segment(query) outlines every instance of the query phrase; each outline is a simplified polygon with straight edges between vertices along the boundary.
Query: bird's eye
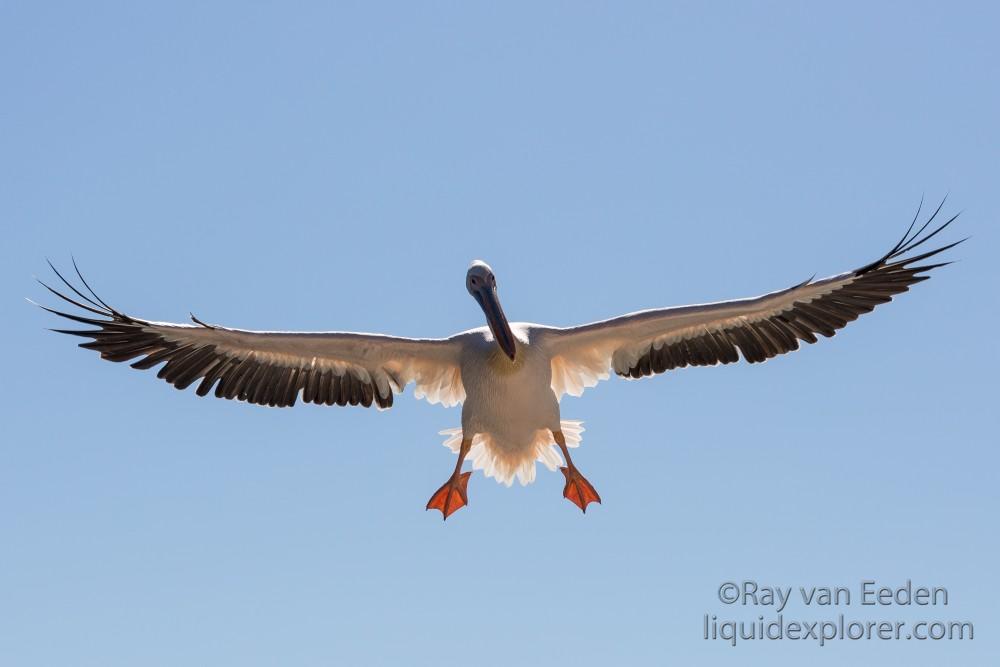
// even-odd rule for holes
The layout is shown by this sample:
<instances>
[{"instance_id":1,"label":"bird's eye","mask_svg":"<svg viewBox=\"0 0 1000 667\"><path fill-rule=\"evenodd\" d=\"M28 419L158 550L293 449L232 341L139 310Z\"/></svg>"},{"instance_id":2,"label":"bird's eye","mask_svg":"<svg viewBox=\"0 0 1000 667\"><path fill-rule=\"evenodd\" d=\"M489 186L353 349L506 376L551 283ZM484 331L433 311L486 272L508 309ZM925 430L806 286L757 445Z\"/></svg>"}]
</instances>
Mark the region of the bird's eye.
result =
<instances>
[{"instance_id":1,"label":"bird's eye","mask_svg":"<svg viewBox=\"0 0 1000 667\"><path fill-rule=\"evenodd\" d=\"M470 278L470 281L472 285L476 285L478 282L478 278L474 276Z\"/></svg>"}]
</instances>

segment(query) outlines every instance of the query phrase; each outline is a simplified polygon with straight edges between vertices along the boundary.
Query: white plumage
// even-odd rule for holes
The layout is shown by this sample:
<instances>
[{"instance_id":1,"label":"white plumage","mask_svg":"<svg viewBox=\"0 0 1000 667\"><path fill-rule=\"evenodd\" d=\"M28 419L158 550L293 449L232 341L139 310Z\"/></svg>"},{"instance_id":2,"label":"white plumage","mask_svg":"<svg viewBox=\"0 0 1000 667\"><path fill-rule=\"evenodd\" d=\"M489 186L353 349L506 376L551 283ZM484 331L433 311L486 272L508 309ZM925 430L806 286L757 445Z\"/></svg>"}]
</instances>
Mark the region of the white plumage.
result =
<instances>
[{"instance_id":1,"label":"white plumage","mask_svg":"<svg viewBox=\"0 0 1000 667\"><path fill-rule=\"evenodd\" d=\"M280 407L293 405L299 399L316 404L391 407L394 396L412 382L415 396L447 406L462 404L461 428L445 430L445 445L460 455L453 475L428 504L446 516L466 503L467 473L460 472L463 459L470 456L473 468L509 486L515 477L524 485L534 481L536 461L553 470L560 466L568 480L564 495L583 509L600 498L571 462L568 449L580 445L582 422L561 420L559 400L565 395L577 396L613 373L634 379L689 365L698 366L739 361L760 362L826 336L929 276L920 274L943 264L911 265L954 246L957 242L924 253L903 257L945 228L954 218L921 237L941 207L913 234L914 223L897 245L878 260L853 271L749 299L644 311L569 329L507 321L499 302L494 272L486 263L474 261L466 274L467 289L483 309L488 325L443 339L413 339L373 334L343 333L254 332L206 324L193 317L194 325L157 322L125 315L104 303L76 271L89 296L57 274L82 302L49 288L54 294L91 314L85 316L46 309L96 329L60 331L93 339L81 345L113 361L134 360L136 369L162 365L157 376L182 389L198 381L197 393Z\"/></svg>"},{"instance_id":2,"label":"white plumage","mask_svg":"<svg viewBox=\"0 0 1000 667\"><path fill-rule=\"evenodd\" d=\"M490 434L477 434L473 437L472 446L468 455L471 460L473 470L482 470L485 476L492 478L509 487L516 477L522 487L535 481L536 462L543 464L547 469L553 472L564 463L550 432L545 429L537 429L528 443L529 455L512 457L505 456L507 450L498 446ZM575 448L582 442L583 422L571 420L561 420L560 425L568 447ZM458 455L463 437L463 428L457 427L440 431L440 435L448 436L442 444Z\"/></svg>"}]
</instances>

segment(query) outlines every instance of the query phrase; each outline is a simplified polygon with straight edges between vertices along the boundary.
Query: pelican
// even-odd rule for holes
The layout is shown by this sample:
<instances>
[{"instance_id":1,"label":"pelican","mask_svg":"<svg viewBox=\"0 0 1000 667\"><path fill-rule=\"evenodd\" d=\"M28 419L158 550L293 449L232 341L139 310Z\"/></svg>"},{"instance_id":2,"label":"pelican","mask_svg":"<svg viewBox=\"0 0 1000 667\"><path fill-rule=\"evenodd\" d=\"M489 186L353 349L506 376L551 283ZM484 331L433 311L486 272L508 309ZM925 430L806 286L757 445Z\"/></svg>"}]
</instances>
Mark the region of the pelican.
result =
<instances>
[{"instance_id":1,"label":"pelican","mask_svg":"<svg viewBox=\"0 0 1000 667\"><path fill-rule=\"evenodd\" d=\"M44 288L85 312L69 313L42 306L45 310L91 328L54 330L91 339L79 347L97 351L103 359L116 362L134 361L131 367L145 370L160 366L156 376L182 390L199 381L195 393L274 407L292 407L299 397L308 404L391 408L395 395L413 382L415 397L448 407L462 404L461 427L441 432L458 459L448 480L432 495L425 508L439 510L445 519L468 503L467 485L472 471L462 472L464 461L471 458L471 468L510 486L515 476L523 486L535 480L536 461L565 475L563 496L582 510L602 500L593 485L577 470L569 451L581 443L582 422L561 419L560 400L565 395L576 396L614 373L629 380L690 366L710 366L745 361L757 364L828 336L929 276L922 274L950 262L917 264L953 247L966 239L916 254L911 253L953 223L957 215L925 234L945 202L914 232L920 208L900 241L878 259L855 270L819 280L812 279L754 298L642 311L580 326L565 328L508 321L499 299L496 273L485 261L473 260L466 273L466 288L483 312L487 324L443 339L417 339L367 333L250 331L209 324L191 315L191 325L146 320L119 312L95 294L73 261L79 287L64 278L50 261L51 268L76 299L43 283Z\"/></svg>"}]
</instances>

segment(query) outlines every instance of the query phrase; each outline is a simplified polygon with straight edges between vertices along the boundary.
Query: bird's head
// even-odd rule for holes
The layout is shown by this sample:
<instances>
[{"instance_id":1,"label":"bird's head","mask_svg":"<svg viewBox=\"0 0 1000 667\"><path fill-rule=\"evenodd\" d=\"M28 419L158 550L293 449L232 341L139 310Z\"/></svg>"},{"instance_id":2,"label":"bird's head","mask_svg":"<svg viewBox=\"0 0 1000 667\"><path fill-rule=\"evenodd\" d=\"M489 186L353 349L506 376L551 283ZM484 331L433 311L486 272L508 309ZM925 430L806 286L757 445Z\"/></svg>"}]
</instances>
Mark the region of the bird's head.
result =
<instances>
[{"instance_id":1,"label":"bird's head","mask_svg":"<svg viewBox=\"0 0 1000 667\"><path fill-rule=\"evenodd\" d=\"M508 357L513 361L516 354L515 338L500 304L497 292L497 283L494 272L489 265L480 260L474 260L467 271L466 284L467 289L483 310L489 327L497 344Z\"/></svg>"}]
</instances>

